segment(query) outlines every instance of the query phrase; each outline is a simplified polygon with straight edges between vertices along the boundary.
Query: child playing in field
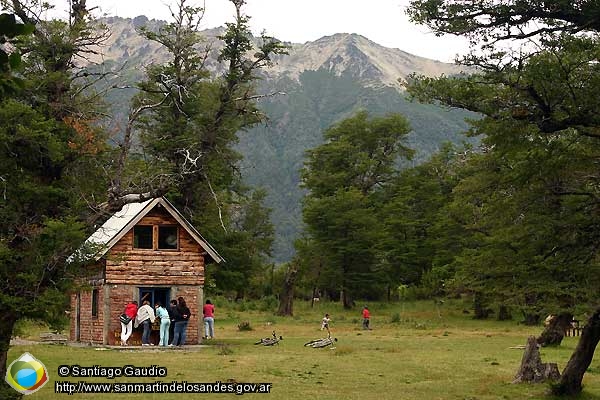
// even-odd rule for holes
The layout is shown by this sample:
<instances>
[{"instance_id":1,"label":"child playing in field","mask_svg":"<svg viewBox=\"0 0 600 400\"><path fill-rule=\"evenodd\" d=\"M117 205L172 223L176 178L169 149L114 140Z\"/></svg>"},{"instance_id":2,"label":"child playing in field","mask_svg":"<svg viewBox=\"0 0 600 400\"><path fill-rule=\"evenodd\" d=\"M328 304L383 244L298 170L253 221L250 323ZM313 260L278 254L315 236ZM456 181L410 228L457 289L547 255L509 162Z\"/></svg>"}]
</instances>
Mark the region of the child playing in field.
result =
<instances>
[{"instance_id":1,"label":"child playing in field","mask_svg":"<svg viewBox=\"0 0 600 400\"><path fill-rule=\"evenodd\" d=\"M326 329L329 333L329 326L330 318L328 313L326 313L322 320L322 324L321 329L322 330Z\"/></svg>"},{"instance_id":2,"label":"child playing in field","mask_svg":"<svg viewBox=\"0 0 600 400\"><path fill-rule=\"evenodd\" d=\"M367 306L365 305L362 312L363 321L362 326L364 330L371 330L370 325L370 313Z\"/></svg>"}]
</instances>

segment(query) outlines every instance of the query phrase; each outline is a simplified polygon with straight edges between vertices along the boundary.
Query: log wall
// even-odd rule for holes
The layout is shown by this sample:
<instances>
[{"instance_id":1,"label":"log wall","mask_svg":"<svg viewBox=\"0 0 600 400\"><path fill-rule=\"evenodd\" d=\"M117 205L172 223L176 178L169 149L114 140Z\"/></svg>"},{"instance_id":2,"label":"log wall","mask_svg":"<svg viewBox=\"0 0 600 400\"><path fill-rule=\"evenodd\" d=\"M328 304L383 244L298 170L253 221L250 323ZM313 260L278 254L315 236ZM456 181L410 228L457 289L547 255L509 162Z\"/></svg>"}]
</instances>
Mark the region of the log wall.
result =
<instances>
[{"instance_id":1,"label":"log wall","mask_svg":"<svg viewBox=\"0 0 600 400\"><path fill-rule=\"evenodd\" d=\"M175 225L179 227L178 250L138 249L133 249L133 229L126 233L108 252L106 258L106 284L164 285L204 285L204 250L187 232L170 214L154 209L143 218L137 225L150 225L154 226L167 225ZM156 249L156 233L154 246Z\"/></svg>"},{"instance_id":2,"label":"log wall","mask_svg":"<svg viewBox=\"0 0 600 400\"><path fill-rule=\"evenodd\" d=\"M204 261L205 251L169 213L157 206L139 221L137 225L150 225L154 227L153 245L154 249L133 249L134 240L133 229L126 233L107 253L104 258L105 262L97 264L94 269L99 278L91 282L91 287L72 294L71 299L71 317L70 336L71 340L77 340L77 332L81 342L112 345L119 344L121 327L119 317L127 303L133 300L139 301L139 287L169 288L171 300L183 296L192 314L187 329L187 344L197 344L201 341L203 325L201 312L203 301L204 269L205 265ZM157 240L158 226L178 226L178 248L173 250L158 249ZM91 317L92 288L98 289L98 316ZM128 342L132 345L139 344L141 332L136 330ZM98 272L103 270L105 279L100 278Z\"/></svg>"}]
</instances>

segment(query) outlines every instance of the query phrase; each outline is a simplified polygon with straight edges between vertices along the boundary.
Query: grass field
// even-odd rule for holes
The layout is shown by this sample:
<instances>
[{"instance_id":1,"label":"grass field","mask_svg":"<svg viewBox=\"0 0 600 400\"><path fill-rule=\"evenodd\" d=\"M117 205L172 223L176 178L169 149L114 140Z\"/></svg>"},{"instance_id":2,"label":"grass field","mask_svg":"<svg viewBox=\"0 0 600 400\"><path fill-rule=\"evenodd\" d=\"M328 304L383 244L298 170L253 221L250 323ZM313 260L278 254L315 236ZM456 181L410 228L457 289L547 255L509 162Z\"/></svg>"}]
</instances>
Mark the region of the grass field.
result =
<instances>
[{"instance_id":1,"label":"grass field","mask_svg":"<svg viewBox=\"0 0 600 400\"><path fill-rule=\"evenodd\" d=\"M50 382L30 398L35 399L78 398L94 399L119 397L125 398L177 399L190 396L194 398L231 398L234 394L136 394L76 394L72 396L54 393L54 382L64 380L109 383L171 381L204 382L270 382L272 386L271 394L244 394L253 398L296 399L537 399L546 398L547 385L510 384L520 364L522 350L510 348L525 344L527 336L540 334L542 327L527 327L516 322L476 321L462 313L462 304L450 301L438 307L431 302L370 303L372 331L361 331L360 307L353 311L343 311L338 304L321 302L311 309L308 304L296 302L294 318L275 317L259 303L227 304L216 300L216 338L208 346L193 350L115 349L101 351L96 348L37 344L13 346L9 353L9 363L27 351L43 362L48 370ZM59 378L57 371L62 364L88 366L157 365L168 369L165 378ZM321 337L320 320L325 312L330 313L332 334L339 339L335 348L311 349L302 345L309 340ZM576 345L577 338L565 338L561 347L541 349L543 362L557 362L561 372ZM600 399L600 362L596 356L584 378L584 392L578 399ZM270 336L273 330L285 338L279 345L271 347L253 345L258 338ZM250 331L238 331L238 324L247 320L254 329Z\"/></svg>"}]
</instances>

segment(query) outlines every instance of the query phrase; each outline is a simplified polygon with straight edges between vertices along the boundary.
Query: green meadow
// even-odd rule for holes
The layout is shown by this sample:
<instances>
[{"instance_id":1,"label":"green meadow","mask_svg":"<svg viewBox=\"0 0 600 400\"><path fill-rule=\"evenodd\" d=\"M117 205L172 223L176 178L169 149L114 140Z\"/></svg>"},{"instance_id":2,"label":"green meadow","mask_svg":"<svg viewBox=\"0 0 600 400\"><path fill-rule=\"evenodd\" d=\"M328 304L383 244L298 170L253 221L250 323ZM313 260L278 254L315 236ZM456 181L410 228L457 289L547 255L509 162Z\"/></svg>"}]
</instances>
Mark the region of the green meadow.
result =
<instances>
[{"instance_id":1,"label":"green meadow","mask_svg":"<svg viewBox=\"0 0 600 400\"><path fill-rule=\"evenodd\" d=\"M177 399L186 396L214 399L231 398L234 394L73 394L54 394L55 381L111 383L142 382L235 383L272 383L271 394L243 394L252 398L297 399L538 399L546 398L547 384L510 384L520 364L523 351L515 347L524 345L529 335L538 335L543 327L524 326L516 321L477 321L464 312L460 301L451 301L438 305L430 302L370 303L372 331L361 330L360 305L351 311L342 310L339 304L322 302L311 308L309 303L295 302L295 317L274 317L268 302L230 303L216 299L216 338L205 346L180 349L105 348L40 344L14 345L9 352L9 363L27 351L46 365L50 380L42 389L31 395L32 399L81 398L91 399L120 397L125 398ZM60 378L57 373L59 365L77 365L84 366L159 366L167 369L167 376L160 378ZM561 372L577 343L577 338L567 337L559 348L541 348L542 361L557 362ZM332 315L331 334L339 339L334 347L315 349L302 346L306 341L323 337L319 322L325 311ZM578 399L600 399L600 361L595 358L584 378L584 392ZM279 344L271 347L253 344L260 338L270 336L273 330L284 338ZM40 329L31 323L22 328L23 336L33 339L38 335ZM253 330L239 331L238 324L248 322Z\"/></svg>"}]
</instances>

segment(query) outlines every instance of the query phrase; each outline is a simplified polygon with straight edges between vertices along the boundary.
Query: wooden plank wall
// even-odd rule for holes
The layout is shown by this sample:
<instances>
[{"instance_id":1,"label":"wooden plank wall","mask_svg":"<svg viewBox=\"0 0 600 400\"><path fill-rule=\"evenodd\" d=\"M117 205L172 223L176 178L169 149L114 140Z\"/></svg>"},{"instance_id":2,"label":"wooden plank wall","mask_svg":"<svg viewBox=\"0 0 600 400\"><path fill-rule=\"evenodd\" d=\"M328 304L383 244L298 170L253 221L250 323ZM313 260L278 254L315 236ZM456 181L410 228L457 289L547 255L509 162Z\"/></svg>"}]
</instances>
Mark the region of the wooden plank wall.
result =
<instances>
[{"instance_id":1,"label":"wooden plank wall","mask_svg":"<svg viewBox=\"0 0 600 400\"><path fill-rule=\"evenodd\" d=\"M133 229L126 233L107 253L106 272L106 283L113 284L157 285L204 285L204 250L185 230L165 211L156 208L139 221L138 225L179 225L179 250L169 250L133 249Z\"/></svg>"}]
</instances>

